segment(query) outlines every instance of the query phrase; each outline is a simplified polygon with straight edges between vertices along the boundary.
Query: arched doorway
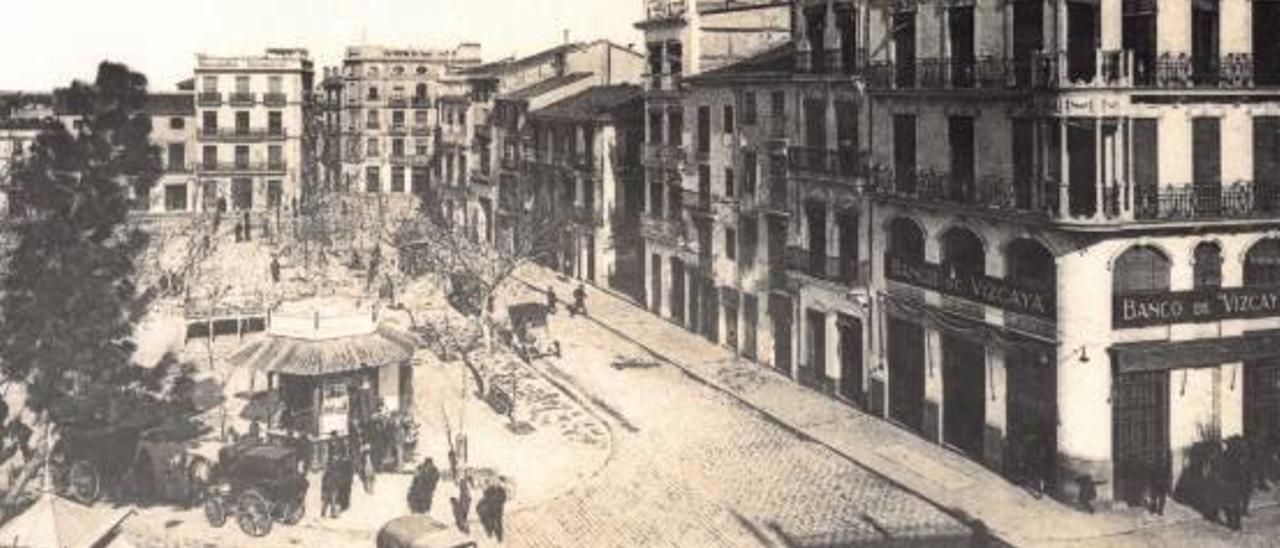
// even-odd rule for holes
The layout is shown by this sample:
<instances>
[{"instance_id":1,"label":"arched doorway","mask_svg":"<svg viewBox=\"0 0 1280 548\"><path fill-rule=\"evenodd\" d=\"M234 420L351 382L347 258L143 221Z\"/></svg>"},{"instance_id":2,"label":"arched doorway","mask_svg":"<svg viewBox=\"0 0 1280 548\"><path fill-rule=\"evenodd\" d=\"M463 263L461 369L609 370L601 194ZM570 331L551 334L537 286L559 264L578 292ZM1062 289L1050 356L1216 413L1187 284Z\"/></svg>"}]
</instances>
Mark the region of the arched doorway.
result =
<instances>
[{"instance_id":1,"label":"arched doorway","mask_svg":"<svg viewBox=\"0 0 1280 548\"><path fill-rule=\"evenodd\" d=\"M941 336L943 396L942 423L943 442L959 449L973 458L982 459L984 448L986 377L986 348L981 340L967 334L943 330ZM982 275L985 271L986 250L983 242L972 232L964 228L953 228L944 234L942 241L943 264L950 270L957 273Z\"/></svg>"},{"instance_id":2,"label":"arched doorway","mask_svg":"<svg viewBox=\"0 0 1280 548\"><path fill-rule=\"evenodd\" d=\"M889 317L886 327L888 376L888 414L890 419L918 433L925 433L924 415L925 397L925 333L921 325L902 317ZM894 259L915 263L923 263L925 258L923 230L912 219L898 218L888 223L888 244L885 253L885 264Z\"/></svg>"},{"instance_id":3,"label":"arched doorway","mask_svg":"<svg viewBox=\"0 0 1280 548\"><path fill-rule=\"evenodd\" d=\"M1007 476L1051 491L1056 476L1057 374L1054 348L1048 344L1036 344L1028 340L1025 344L1007 347L1005 354L1006 380L1006 412L1007 416L1005 470ZM1010 243L1006 250L1006 279L1014 284L1052 294L1056 284L1056 264L1054 254L1034 239L1019 239Z\"/></svg>"},{"instance_id":4,"label":"arched doorway","mask_svg":"<svg viewBox=\"0 0 1280 548\"><path fill-rule=\"evenodd\" d=\"M1117 373L1113 378L1112 403L1112 454L1114 475L1113 498L1134 503L1140 499L1144 476L1139 463L1163 461L1169 450L1169 375L1167 370ZM1115 296L1130 294L1169 291L1171 261L1164 253L1150 246L1136 246L1130 248L1117 258L1113 266L1112 291Z\"/></svg>"}]
</instances>

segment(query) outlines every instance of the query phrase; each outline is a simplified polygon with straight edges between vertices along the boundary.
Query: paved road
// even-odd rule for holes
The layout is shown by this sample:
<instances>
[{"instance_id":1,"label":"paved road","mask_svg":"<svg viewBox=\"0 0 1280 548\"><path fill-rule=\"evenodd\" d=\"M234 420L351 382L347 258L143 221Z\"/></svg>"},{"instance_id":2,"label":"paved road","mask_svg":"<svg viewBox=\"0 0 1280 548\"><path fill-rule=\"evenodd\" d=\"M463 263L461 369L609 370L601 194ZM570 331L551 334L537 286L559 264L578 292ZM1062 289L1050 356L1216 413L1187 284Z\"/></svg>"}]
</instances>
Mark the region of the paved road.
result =
<instances>
[{"instance_id":1,"label":"paved road","mask_svg":"<svg viewBox=\"0 0 1280 548\"><path fill-rule=\"evenodd\" d=\"M714 390L691 380L671 366L654 363L642 350L591 322L569 318L563 311L552 320L552 333L564 343L564 358L535 365L581 398L612 427L616 452L601 474L553 502L508 516L512 546L745 546L749 545L844 546L876 544L954 545L969 537L969 530L925 501L900 490L829 450L801 439Z\"/></svg>"}]
</instances>

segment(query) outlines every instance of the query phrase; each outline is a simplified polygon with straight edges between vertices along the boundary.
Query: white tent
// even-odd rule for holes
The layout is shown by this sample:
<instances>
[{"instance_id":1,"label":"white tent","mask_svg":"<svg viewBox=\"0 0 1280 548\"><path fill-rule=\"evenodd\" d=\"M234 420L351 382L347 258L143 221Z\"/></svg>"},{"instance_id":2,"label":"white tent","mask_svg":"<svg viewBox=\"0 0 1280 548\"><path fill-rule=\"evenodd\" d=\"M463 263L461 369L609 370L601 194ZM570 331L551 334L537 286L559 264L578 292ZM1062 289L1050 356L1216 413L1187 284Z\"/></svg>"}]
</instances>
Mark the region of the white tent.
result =
<instances>
[{"instance_id":1,"label":"white tent","mask_svg":"<svg viewBox=\"0 0 1280 548\"><path fill-rule=\"evenodd\" d=\"M92 548L113 533L133 511L132 509L103 509L86 506L52 494L44 493L32 506L0 527L0 547L45 548ZM130 544L120 535L105 546L112 548L131 548Z\"/></svg>"}]
</instances>

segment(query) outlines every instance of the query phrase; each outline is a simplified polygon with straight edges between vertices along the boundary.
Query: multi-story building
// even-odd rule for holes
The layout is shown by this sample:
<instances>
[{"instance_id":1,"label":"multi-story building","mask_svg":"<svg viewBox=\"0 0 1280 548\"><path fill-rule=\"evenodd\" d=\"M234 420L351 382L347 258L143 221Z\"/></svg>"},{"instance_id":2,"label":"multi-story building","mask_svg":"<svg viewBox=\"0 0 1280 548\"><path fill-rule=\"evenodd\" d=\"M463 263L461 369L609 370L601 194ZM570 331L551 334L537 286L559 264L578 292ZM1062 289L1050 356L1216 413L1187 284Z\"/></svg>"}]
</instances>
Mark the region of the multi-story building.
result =
<instances>
[{"instance_id":1,"label":"multi-story building","mask_svg":"<svg viewBox=\"0 0 1280 548\"><path fill-rule=\"evenodd\" d=\"M525 113L595 86L638 82L645 61L639 53L604 40L599 41L567 43L523 58L501 60L465 70L448 79L440 109L441 147L436 167L443 213L475 238L492 243L504 229L497 223L498 179L517 174L494 160L510 146L516 148ZM502 112L502 122L491 123L490 116L496 109ZM516 167L508 161L507 167Z\"/></svg>"},{"instance_id":2,"label":"multi-story building","mask_svg":"<svg viewBox=\"0 0 1280 548\"><path fill-rule=\"evenodd\" d=\"M1276 216L1280 121L1280 4L1231 0L1183 2L981 1L960 3L875 5L857 20L869 46L869 142L876 189L870 223L874 321L870 386L877 411L928 439L954 447L1012 476L1048 480L1059 495L1075 496L1082 474L1108 487L1098 491L1102 500L1131 500L1142 481L1138 463L1171 458L1175 482L1188 463L1189 446L1238 433L1260 442L1280 428L1280 340L1273 335L1280 324L1280 217Z\"/></svg>"},{"instance_id":3,"label":"multi-story building","mask_svg":"<svg viewBox=\"0 0 1280 548\"><path fill-rule=\"evenodd\" d=\"M198 183L195 174L194 150L197 142L195 118L194 97L191 92L153 93L148 96L147 110L151 118L151 143L161 151L161 176L152 186L149 198L145 203L146 210L152 212L197 212Z\"/></svg>"},{"instance_id":4,"label":"multi-story building","mask_svg":"<svg viewBox=\"0 0 1280 548\"><path fill-rule=\"evenodd\" d=\"M342 107L335 113L338 143L334 148L341 157L342 180L339 186L357 192L408 195L425 192L429 183L429 169L436 145L441 78L458 70L479 65L482 59L479 44L465 43L451 50L424 50L366 46L348 47L339 79L335 77L325 88Z\"/></svg>"},{"instance_id":5,"label":"multi-story building","mask_svg":"<svg viewBox=\"0 0 1280 548\"><path fill-rule=\"evenodd\" d=\"M313 141L310 106L313 88L313 63L305 49L268 49L262 56L227 56L197 55L195 71L195 107L199 158L194 167L199 184L194 200L199 211L231 210L240 211L295 211L314 175Z\"/></svg>"},{"instance_id":6,"label":"multi-story building","mask_svg":"<svg viewBox=\"0 0 1280 548\"><path fill-rule=\"evenodd\" d=\"M43 118L11 117L0 117L0 217L22 214L23 207L20 196L13 184L13 171L17 162L28 152L44 125Z\"/></svg>"},{"instance_id":7,"label":"multi-story building","mask_svg":"<svg viewBox=\"0 0 1280 548\"><path fill-rule=\"evenodd\" d=\"M637 277L644 264L639 252L638 224L643 202L643 187L638 167L643 139L643 100L641 87L631 83L591 88L527 113L528 154L521 166L521 176L517 182L505 178L499 183L500 213L530 214L555 221L551 226L560 227L554 263L560 271L572 277L639 296L644 289ZM525 211L523 197L531 197L532 211Z\"/></svg>"},{"instance_id":8,"label":"multi-story building","mask_svg":"<svg viewBox=\"0 0 1280 548\"><path fill-rule=\"evenodd\" d=\"M775 218L757 213L749 203L749 213L739 218L739 194L745 185L755 185L768 157L764 142L744 143L740 130L742 106L734 89L718 85L691 87L687 78L716 72L756 54L773 49L791 39L793 19L791 5L771 2L722 3L668 0L647 2L645 19L635 25L645 33L649 66L645 82L644 213L641 223L644 301L653 312L714 340L739 348L750 357L778 354L780 366L789 367L793 298L776 298L767 288L770 279L753 267L761 240L754 238ZM757 330L758 318L779 319ZM771 234L785 237L785 226ZM751 284L767 284L762 290Z\"/></svg>"}]
</instances>

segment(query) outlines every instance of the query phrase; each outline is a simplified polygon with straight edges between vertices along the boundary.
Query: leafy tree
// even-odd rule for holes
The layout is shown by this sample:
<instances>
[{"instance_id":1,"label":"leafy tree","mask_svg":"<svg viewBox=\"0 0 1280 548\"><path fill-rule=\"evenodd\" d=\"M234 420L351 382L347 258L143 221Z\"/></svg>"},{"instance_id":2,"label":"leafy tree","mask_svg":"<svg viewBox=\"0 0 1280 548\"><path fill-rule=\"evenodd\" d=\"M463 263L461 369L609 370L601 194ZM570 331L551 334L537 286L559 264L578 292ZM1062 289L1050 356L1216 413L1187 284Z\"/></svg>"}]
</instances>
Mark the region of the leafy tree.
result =
<instances>
[{"instance_id":1,"label":"leafy tree","mask_svg":"<svg viewBox=\"0 0 1280 548\"><path fill-rule=\"evenodd\" d=\"M14 227L18 238L0 289L0 369L5 381L25 387L26 405L37 417L37 425L62 420L60 410L92 407L107 413L138 394L139 374L131 364L133 328L141 313L134 281L134 261L146 244L146 235L125 221L134 196L146 197L160 170L158 150L149 143L150 119L146 112L147 78L121 64L102 62L93 84L77 81L57 92L57 102L81 121L73 132L57 121L46 122L30 153L14 168L14 184L21 188L32 214ZM23 478L8 496L12 499L35 469L29 462Z\"/></svg>"}]
</instances>

